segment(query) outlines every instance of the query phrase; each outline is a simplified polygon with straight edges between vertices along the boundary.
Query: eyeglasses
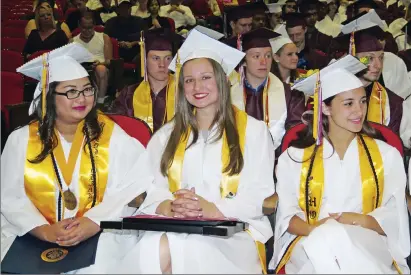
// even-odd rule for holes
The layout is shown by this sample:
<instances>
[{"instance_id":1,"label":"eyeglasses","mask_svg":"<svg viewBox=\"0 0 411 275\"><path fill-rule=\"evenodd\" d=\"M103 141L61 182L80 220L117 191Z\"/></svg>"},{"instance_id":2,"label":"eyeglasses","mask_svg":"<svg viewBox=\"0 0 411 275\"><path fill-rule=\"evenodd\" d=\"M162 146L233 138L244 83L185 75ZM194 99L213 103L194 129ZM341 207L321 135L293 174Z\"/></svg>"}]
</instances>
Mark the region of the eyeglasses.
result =
<instances>
[{"instance_id":1,"label":"eyeglasses","mask_svg":"<svg viewBox=\"0 0 411 275\"><path fill-rule=\"evenodd\" d=\"M81 91L74 90L70 90L64 93L62 93L54 92L54 94L62 96L66 96L69 99L75 99L79 97L81 93L85 97L90 97L95 95L95 88L91 87L88 87Z\"/></svg>"}]
</instances>

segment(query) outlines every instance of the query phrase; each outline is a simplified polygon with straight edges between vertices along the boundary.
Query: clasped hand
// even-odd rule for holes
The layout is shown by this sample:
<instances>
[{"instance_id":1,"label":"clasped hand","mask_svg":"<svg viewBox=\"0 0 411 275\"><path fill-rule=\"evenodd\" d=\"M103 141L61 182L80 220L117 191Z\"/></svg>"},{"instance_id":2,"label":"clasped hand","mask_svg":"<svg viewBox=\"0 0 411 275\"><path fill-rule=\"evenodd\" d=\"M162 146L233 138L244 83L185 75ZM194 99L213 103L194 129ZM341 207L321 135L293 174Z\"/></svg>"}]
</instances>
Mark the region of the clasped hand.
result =
<instances>
[{"instance_id":1,"label":"clasped hand","mask_svg":"<svg viewBox=\"0 0 411 275\"><path fill-rule=\"evenodd\" d=\"M318 221L315 225L315 227L317 227L325 223L327 220L332 219L342 224L363 226L365 225L367 216L363 214L359 213L351 212L344 212L340 213L329 213L329 217L324 218Z\"/></svg>"},{"instance_id":2,"label":"clasped hand","mask_svg":"<svg viewBox=\"0 0 411 275\"><path fill-rule=\"evenodd\" d=\"M181 189L175 192L174 194L176 198L173 201L169 202L168 207L165 208L165 211L159 211L164 215L173 217L178 218L201 218L199 217L208 218L213 218L217 219L220 218L224 218L224 216L219 210L215 204L210 202L206 200L202 197L195 193L195 189L191 188L190 190L186 189Z\"/></svg>"},{"instance_id":3,"label":"clasped hand","mask_svg":"<svg viewBox=\"0 0 411 275\"><path fill-rule=\"evenodd\" d=\"M87 239L93 236L100 231L100 227L90 219L86 217L81 217L79 218L72 218L63 220L52 225L46 225L41 228L43 232L42 236L45 240L49 242L56 243L61 246L74 246Z\"/></svg>"}]
</instances>

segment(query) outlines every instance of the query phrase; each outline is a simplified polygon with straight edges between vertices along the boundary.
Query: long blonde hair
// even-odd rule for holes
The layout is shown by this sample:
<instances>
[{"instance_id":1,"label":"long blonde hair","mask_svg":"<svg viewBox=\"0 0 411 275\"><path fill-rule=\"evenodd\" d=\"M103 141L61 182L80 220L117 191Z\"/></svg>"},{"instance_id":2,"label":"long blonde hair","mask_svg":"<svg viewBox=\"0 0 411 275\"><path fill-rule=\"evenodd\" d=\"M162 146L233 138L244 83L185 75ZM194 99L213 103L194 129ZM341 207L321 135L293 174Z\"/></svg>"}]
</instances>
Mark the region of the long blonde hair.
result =
<instances>
[{"instance_id":1,"label":"long blonde hair","mask_svg":"<svg viewBox=\"0 0 411 275\"><path fill-rule=\"evenodd\" d=\"M236 124L234 111L231 104L230 85L225 73L220 64L213 60L206 58L212 66L217 85L219 100L218 109L216 113L212 124L210 128L217 124L218 130L212 142L215 142L221 139L225 130L229 151L229 161L228 166L224 167L223 172L233 175L240 173L244 165L244 161L239 142L239 135ZM173 162L177 147L182 137L186 137L190 128L193 135L193 139L186 149L197 142L199 132L197 122L194 112L194 107L186 100L184 89L184 72L183 67L180 74L177 94L175 115L173 119L174 126L162 156L160 168L163 176L167 176L167 172Z\"/></svg>"},{"instance_id":2,"label":"long blonde hair","mask_svg":"<svg viewBox=\"0 0 411 275\"><path fill-rule=\"evenodd\" d=\"M51 15L52 25L53 23L53 28L56 29L56 25L53 13L53 8L51 8L43 6L43 4L47 4L50 5L46 2L44 2L37 6L37 7L35 11L35 19L36 29L40 31L41 31L40 24L40 10L43 9L47 11L50 11Z\"/></svg>"}]
</instances>

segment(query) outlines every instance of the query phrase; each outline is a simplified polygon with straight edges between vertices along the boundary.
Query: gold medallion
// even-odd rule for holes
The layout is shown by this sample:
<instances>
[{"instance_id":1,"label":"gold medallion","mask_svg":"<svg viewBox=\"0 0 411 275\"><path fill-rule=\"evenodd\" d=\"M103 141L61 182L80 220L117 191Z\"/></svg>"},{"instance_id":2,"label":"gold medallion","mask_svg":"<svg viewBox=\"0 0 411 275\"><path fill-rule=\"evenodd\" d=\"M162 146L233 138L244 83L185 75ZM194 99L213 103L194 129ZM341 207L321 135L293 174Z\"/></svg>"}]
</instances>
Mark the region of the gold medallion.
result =
<instances>
[{"instance_id":1,"label":"gold medallion","mask_svg":"<svg viewBox=\"0 0 411 275\"><path fill-rule=\"evenodd\" d=\"M77 204L77 200L73 192L72 193L69 189L65 191L64 191L63 195L64 197L65 207L69 210L74 210L76 208Z\"/></svg>"},{"instance_id":2,"label":"gold medallion","mask_svg":"<svg viewBox=\"0 0 411 275\"><path fill-rule=\"evenodd\" d=\"M51 263L60 261L61 260L65 258L68 253L68 250L60 248L50 248L52 249L48 249L42 252L41 257L43 261Z\"/></svg>"}]
</instances>

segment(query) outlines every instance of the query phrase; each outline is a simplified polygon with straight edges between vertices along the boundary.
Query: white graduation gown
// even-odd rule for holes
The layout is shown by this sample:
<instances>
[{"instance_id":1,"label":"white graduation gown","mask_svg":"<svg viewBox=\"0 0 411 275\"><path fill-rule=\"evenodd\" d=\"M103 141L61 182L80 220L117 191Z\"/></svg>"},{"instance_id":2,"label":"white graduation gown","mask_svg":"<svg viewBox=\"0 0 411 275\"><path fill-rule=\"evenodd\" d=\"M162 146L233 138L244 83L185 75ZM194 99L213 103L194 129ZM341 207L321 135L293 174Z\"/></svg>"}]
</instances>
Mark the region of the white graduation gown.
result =
<instances>
[{"instance_id":1,"label":"white graduation gown","mask_svg":"<svg viewBox=\"0 0 411 275\"><path fill-rule=\"evenodd\" d=\"M24 172L28 139L29 127L25 126L13 132L9 137L1 158L1 249L1 259L5 256L16 236L22 236L36 227L49 223L26 195L24 187ZM136 140L127 135L119 126L115 124L109 146L109 171L106 189L102 203L87 211L84 215L99 225L100 221L117 219L125 215L130 215L135 212L135 208L130 208L126 205L134 198L146 190L150 179L146 177L145 171L139 168L147 159L145 148ZM129 233L110 231L104 231L100 236L97 249L95 264L91 266L72 272L87 273L105 273L112 265L138 241L136 232ZM70 188L79 202L79 190L78 177L81 157L78 157ZM67 160L72 145L59 136ZM65 218L76 217L77 208L72 211L65 209ZM62 176L63 193L68 188ZM56 182L56 207L58 199L58 190Z\"/></svg>"},{"instance_id":2,"label":"white graduation gown","mask_svg":"<svg viewBox=\"0 0 411 275\"><path fill-rule=\"evenodd\" d=\"M269 120L269 129L274 142L274 148L277 148L281 143L283 137L285 133L285 123L287 116L287 106L286 102L284 85L282 81L272 73L269 73L269 77L270 83L268 91ZM231 94L232 104L241 110L245 111L244 92L244 87L238 82L231 87Z\"/></svg>"},{"instance_id":3,"label":"white graduation gown","mask_svg":"<svg viewBox=\"0 0 411 275\"><path fill-rule=\"evenodd\" d=\"M384 52L384 64L382 72L385 86L390 90L398 95L403 98L405 98L411 94L411 79L409 78L407 69L406 65L402 59L396 55L390 52Z\"/></svg>"},{"instance_id":4,"label":"white graduation gown","mask_svg":"<svg viewBox=\"0 0 411 275\"><path fill-rule=\"evenodd\" d=\"M339 273L343 274L354 273L384 274L396 272L391 265L394 258L404 274L409 273L405 258L410 254L410 240L405 195L406 178L402 158L397 150L383 142L376 140L382 156L384 168L384 188L382 200L382 206L368 214L375 218L387 236L382 236L371 230L352 225L343 225L333 220L329 221L318 227L307 237L303 237L296 245L286 266L286 273ZM349 146L342 161L333 150L329 142L324 139L324 176L325 180L323 198L318 220L328 217L330 213L351 212L362 213L362 189L357 142L355 138ZM303 149L289 148L288 152L284 152L279 158L277 174L278 178L276 188L279 198L279 202L274 239L274 255L269 267L274 270L288 245L296 236L287 232L290 220L296 214L305 221L305 216L298 204L300 189L300 173L302 165L299 161L303 160Z\"/></svg>"},{"instance_id":5,"label":"white graduation gown","mask_svg":"<svg viewBox=\"0 0 411 275\"><path fill-rule=\"evenodd\" d=\"M411 44L407 43L405 43L405 39L406 39L405 33L399 35L395 38L396 44L397 42L398 49L399 51L403 51L406 50L411 49Z\"/></svg>"},{"instance_id":6,"label":"white graduation gown","mask_svg":"<svg viewBox=\"0 0 411 275\"><path fill-rule=\"evenodd\" d=\"M318 31L326 35L330 36L334 38L338 36L341 32L341 22L338 22L339 20L336 21L339 23L337 23L331 19L328 15L326 15L323 20L319 21L316 22L315 27ZM337 14L334 19L337 19Z\"/></svg>"},{"instance_id":7,"label":"white graduation gown","mask_svg":"<svg viewBox=\"0 0 411 275\"><path fill-rule=\"evenodd\" d=\"M403 113L400 126L400 136L402 140L405 147L410 148L411 148L411 96L409 96L403 103Z\"/></svg>"},{"instance_id":8,"label":"white graduation gown","mask_svg":"<svg viewBox=\"0 0 411 275\"><path fill-rule=\"evenodd\" d=\"M206 141L200 132L198 141L185 152L183 167L181 187L188 189L194 187L196 192L205 199L215 204L225 217L237 218L249 224L252 237L246 232L237 233L229 238L178 233L144 232L136 247L124 259L119 265L119 271L123 273L145 274L150 273L161 273L159 255L159 244L162 234L167 234L171 256L173 274L192 273L261 273L261 267L254 239L264 243L273 235L269 221L262 213L263 200L274 193L273 171L274 157L274 150L271 138L264 123L248 116L243 170L240 175L240 180L237 195L233 198L221 198L220 188L222 165L221 161L222 141L212 142L216 127L211 130ZM148 191L147 196L139 211L145 214L155 214L156 209L161 202L174 199L169 189L168 179L161 174L160 169L161 157L173 127L172 121L161 128L152 138L147 148L150 158L146 168L152 172L155 178L154 183ZM190 136L188 144L192 141Z\"/></svg>"}]
</instances>

